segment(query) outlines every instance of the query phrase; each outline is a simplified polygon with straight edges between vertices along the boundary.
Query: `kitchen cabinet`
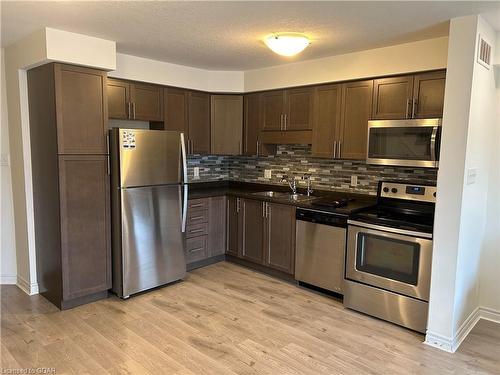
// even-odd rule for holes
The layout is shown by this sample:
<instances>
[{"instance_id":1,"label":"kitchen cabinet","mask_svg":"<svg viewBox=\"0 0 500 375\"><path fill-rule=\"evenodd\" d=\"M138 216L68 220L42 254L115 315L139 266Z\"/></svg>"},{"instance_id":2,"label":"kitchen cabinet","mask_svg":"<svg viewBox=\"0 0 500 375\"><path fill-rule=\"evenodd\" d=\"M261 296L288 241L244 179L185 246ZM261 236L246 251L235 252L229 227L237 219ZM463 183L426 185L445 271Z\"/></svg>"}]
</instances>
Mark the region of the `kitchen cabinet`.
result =
<instances>
[{"instance_id":1,"label":"kitchen cabinet","mask_svg":"<svg viewBox=\"0 0 500 375\"><path fill-rule=\"evenodd\" d=\"M294 273L295 251L295 207L289 205L270 203L258 200L235 197L228 197L227 249L226 254L291 275Z\"/></svg>"},{"instance_id":2,"label":"kitchen cabinet","mask_svg":"<svg viewBox=\"0 0 500 375\"><path fill-rule=\"evenodd\" d=\"M320 86L315 89L314 104L314 122L312 144L312 155L318 157L336 157L337 151L337 142L339 135L339 129L341 113L341 85L335 84L331 85Z\"/></svg>"},{"instance_id":3,"label":"kitchen cabinet","mask_svg":"<svg viewBox=\"0 0 500 375\"><path fill-rule=\"evenodd\" d=\"M200 92L190 91L188 95L188 139L187 141L188 153L193 154L210 154L210 95L206 93Z\"/></svg>"},{"instance_id":4,"label":"kitchen cabinet","mask_svg":"<svg viewBox=\"0 0 500 375\"><path fill-rule=\"evenodd\" d=\"M436 71L438 72L433 72L418 74L414 75L413 93L412 112L413 118L429 118L442 117L443 112L446 71Z\"/></svg>"},{"instance_id":5,"label":"kitchen cabinet","mask_svg":"<svg viewBox=\"0 0 500 375\"><path fill-rule=\"evenodd\" d=\"M244 259L257 263L263 263L264 218L265 216L265 202L249 199L243 199L242 204L243 216L242 229L243 233L241 257Z\"/></svg>"},{"instance_id":6,"label":"kitchen cabinet","mask_svg":"<svg viewBox=\"0 0 500 375\"><path fill-rule=\"evenodd\" d=\"M441 117L443 108L444 99L445 71L439 71L410 75L378 79L374 80L372 119L401 119L412 118Z\"/></svg>"},{"instance_id":7,"label":"kitchen cabinet","mask_svg":"<svg viewBox=\"0 0 500 375\"><path fill-rule=\"evenodd\" d=\"M257 93L249 94L244 96L244 140L243 155L259 155L259 135L261 124L261 94Z\"/></svg>"},{"instance_id":8,"label":"kitchen cabinet","mask_svg":"<svg viewBox=\"0 0 500 375\"><path fill-rule=\"evenodd\" d=\"M297 88L285 90L279 90L262 93L262 100L263 122L262 131L270 130L275 131L289 131L312 130L312 118L313 88Z\"/></svg>"},{"instance_id":9,"label":"kitchen cabinet","mask_svg":"<svg viewBox=\"0 0 500 375\"><path fill-rule=\"evenodd\" d=\"M373 80L365 80L346 83L342 85L342 97L340 127L339 128L338 157L344 159L353 159L364 160L366 159L368 123L371 113L373 93Z\"/></svg>"},{"instance_id":10,"label":"kitchen cabinet","mask_svg":"<svg viewBox=\"0 0 500 375\"><path fill-rule=\"evenodd\" d=\"M166 87L165 86L163 95L164 99L164 105L163 103L164 113L163 117L164 119L164 130L179 131L186 133L186 137L187 139L188 123L188 90Z\"/></svg>"},{"instance_id":11,"label":"kitchen cabinet","mask_svg":"<svg viewBox=\"0 0 500 375\"><path fill-rule=\"evenodd\" d=\"M188 201L188 211L185 238L186 262L189 270L217 261L223 255L226 249L226 200L225 196L194 199Z\"/></svg>"},{"instance_id":12,"label":"kitchen cabinet","mask_svg":"<svg viewBox=\"0 0 500 375\"><path fill-rule=\"evenodd\" d=\"M31 152L37 274L40 293L61 310L106 297L111 284L111 259L109 181L109 165L106 128L107 124L106 72L98 70L55 63L51 63L28 70L27 76L30 125Z\"/></svg>"},{"instance_id":13,"label":"kitchen cabinet","mask_svg":"<svg viewBox=\"0 0 500 375\"><path fill-rule=\"evenodd\" d=\"M109 118L148 121L163 121L163 87L151 84L130 82L114 79L108 79L108 98Z\"/></svg>"},{"instance_id":14,"label":"kitchen cabinet","mask_svg":"<svg viewBox=\"0 0 500 375\"><path fill-rule=\"evenodd\" d=\"M211 95L211 109L210 113L211 117L211 146L210 153L217 155L241 155L243 146L243 96L239 95Z\"/></svg>"},{"instance_id":15,"label":"kitchen cabinet","mask_svg":"<svg viewBox=\"0 0 500 375\"><path fill-rule=\"evenodd\" d=\"M264 206L265 215L264 226L265 224L264 236L264 243L265 265L283 272L290 274L294 274L295 258L295 207L288 205L263 202Z\"/></svg>"}]
</instances>

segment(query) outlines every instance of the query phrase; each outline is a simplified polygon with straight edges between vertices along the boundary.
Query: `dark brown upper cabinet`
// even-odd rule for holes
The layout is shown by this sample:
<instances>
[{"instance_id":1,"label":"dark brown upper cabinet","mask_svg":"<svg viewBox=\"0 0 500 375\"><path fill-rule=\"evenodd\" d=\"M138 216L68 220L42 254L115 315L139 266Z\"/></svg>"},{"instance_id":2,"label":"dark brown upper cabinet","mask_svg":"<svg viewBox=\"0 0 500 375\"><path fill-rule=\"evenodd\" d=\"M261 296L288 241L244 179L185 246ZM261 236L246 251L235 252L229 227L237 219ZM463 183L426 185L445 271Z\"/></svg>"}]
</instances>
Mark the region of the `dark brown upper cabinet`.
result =
<instances>
[{"instance_id":1,"label":"dark brown upper cabinet","mask_svg":"<svg viewBox=\"0 0 500 375\"><path fill-rule=\"evenodd\" d=\"M445 71L436 71L438 72L419 73L419 74L379 79L374 80L374 90L372 116L373 119L401 119L412 118L441 117L443 109L445 81Z\"/></svg>"},{"instance_id":2,"label":"dark brown upper cabinet","mask_svg":"<svg viewBox=\"0 0 500 375\"><path fill-rule=\"evenodd\" d=\"M311 130L313 117L313 89L308 87L306 88L297 88L285 90L279 90L262 93L262 111L263 121L262 130L283 131Z\"/></svg>"},{"instance_id":3,"label":"dark brown upper cabinet","mask_svg":"<svg viewBox=\"0 0 500 375\"><path fill-rule=\"evenodd\" d=\"M191 91L188 95L188 138L187 143L189 154L210 154L210 95L206 93Z\"/></svg>"},{"instance_id":4,"label":"dark brown upper cabinet","mask_svg":"<svg viewBox=\"0 0 500 375\"><path fill-rule=\"evenodd\" d=\"M295 206L263 202L264 206L265 214L264 245L265 265L288 274L294 274L295 256Z\"/></svg>"},{"instance_id":5,"label":"dark brown upper cabinet","mask_svg":"<svg viewBox=\"0 0 500 375\"><path fill-rule=\"evenodd\" d=\"M210 153L218 155L241 155L243 151L243 96L239 95L211 95L211 108L210 112L211 118L211 142Z\"/></svg>"},{"instance_id":6,"label":"dark brown upper cabinet","mask_svg":"<svg viewBox=\"0 0 500 375\"><path fill-rule=\"evenodd\" d=\"M163 87L151 84L130 82L114 79L108 79L108 96L109 118L149 121L163 121Z\"/></svg>"},{"instance_id":7,"label":"dark brown upper cabinet","mask_svg":"<svg viewBox=\"0 0 500 375\"><path fill-rule=\"evenodd\" d=\"M243 151L244 155L259 155L259 133L261 125L261 94L257 93L249 94L244 96L244 144Z\"/></svg>"},{"instance_id":8,"label":"dark brown upper cabinet","mask_svg":"<svg viewBox=\"0 0 500 375\"><path fill-rule=\"evenodd\" d=\"M339 134L339 127L341 115L341 85L334 84L330 85L320 86L315 89L314 100L314 120L312 144L312 154L317 157L327 157L329 158L336 157L337 151L337 145Z\"/></svg>"},{"instance_id":9,"label":"dark brown upper cabinet","mask_svg":"<svg viewBox=\"0 0 500 375\"><path fill-rule=\"evenodd\" d=\"M58 149L58 154L107 154L107 149L106 137L107 125L106 80L106 73L102 71L59 64L54 64L55 84L55 91Z\"/></svg>"},{"instance_id":10,"label":"dark brown upper cabinet","mask_svg":"<svg viewBox=\"0 0 500 375\"><path fill-rule=\"evenodd\" d=\"M187 139L188 123L188 91L182 89L165 87L163 95L164 99L164 106L163 104L164 112L164 129L166 130L186 132L186 137Z\"/></svg>"},{"instance_id":11,"label":"dark brown upper cabinet","mask_svg":"<svg viewBox=\"0 0 500 375\"><path fill-rule=\"evenodd\" d=\"M342 84L342 96L341 115L339 140L338 149L338 157L344 159L358 159L362 160L366 159L367 143L368 121L371 115L373 92L373 80L358 81Z\"/></svg>"},{"instance_id":12,"label":"dark brown upper cabinet","mask_svg":"<svg viewBox=\"0 0 500 375\"><path fill-rule=\"evenodd\" d=\"M446 74L445 70L435 72L417 74L414 76L412 110L412 118L423 118L442 117L443 110Z\"/></svg>"},{"instance_id":13,"label":"dark brown upper cabinet","mask_svg":"<svg viewBox=\"0 0 500 375\"><path fill-rule=\"evenodd\" d=\"M411 114L410 109L413 90L413 76L409 75L407 76L393 77L374 80L374 92L372 118L375 119L400 119L409 118L410 114Z\"/></svg>"}]
</instances>

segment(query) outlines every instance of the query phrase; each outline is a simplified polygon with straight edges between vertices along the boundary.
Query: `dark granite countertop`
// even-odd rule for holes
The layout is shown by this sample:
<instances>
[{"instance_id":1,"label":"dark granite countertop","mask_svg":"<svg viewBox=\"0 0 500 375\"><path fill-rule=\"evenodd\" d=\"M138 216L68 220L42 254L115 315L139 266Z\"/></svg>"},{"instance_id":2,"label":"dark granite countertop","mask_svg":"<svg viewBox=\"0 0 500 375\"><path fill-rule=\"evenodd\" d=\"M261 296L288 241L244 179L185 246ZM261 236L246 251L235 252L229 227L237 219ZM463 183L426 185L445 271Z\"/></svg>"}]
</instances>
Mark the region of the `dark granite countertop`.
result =
<instances>
[{"instance_id":1,"label":"dark granite countertop","mask_svg":"<svg viewBox=\"0 0 500 375\"><path fill-rule=\"evenodd\" d=\"M376 200L376 196L355 193L328 191L322 190L314 191L313 196L317 198L322 198L326 197L333 200L346 198L351 199L346 206L337 208L320 207L312 205L313 200L296 202L276 197L276 198L254 195L253 193L265 191L274 191L291 192L287 186L272 185L256 183L234 182L222 182L189 183L189 199L205 198L224 195L228 195L277 203L293 205L297 207L306 208L346 215L358 210L375 204ZM299 188L298 193L305 193L304 189Z\"/></svg>"}]
</instances>

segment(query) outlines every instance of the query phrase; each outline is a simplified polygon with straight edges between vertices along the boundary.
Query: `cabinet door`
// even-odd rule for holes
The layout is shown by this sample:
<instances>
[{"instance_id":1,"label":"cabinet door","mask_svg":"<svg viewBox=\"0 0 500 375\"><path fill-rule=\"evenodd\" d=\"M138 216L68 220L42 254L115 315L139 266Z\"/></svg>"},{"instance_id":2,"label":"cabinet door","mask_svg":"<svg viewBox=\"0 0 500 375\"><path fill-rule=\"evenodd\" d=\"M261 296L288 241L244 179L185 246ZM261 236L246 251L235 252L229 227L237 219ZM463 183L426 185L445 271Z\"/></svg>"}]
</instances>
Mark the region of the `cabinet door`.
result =
<instances>
[{"instance_id":1,"label":"cabinet door","mask_svg":"<svg viewBox=\"0 0 500 375\"><path fill-rule=\"evenodd\" d=\"M424 73L415 75L414 80L412 111L413 118L423 118L442 117L443 111L446 71Z\"/></svg>"},{"instance_id":2,"label":"cabinet door","mask_svg":"<svg viewBox=\"0 0 500 375\"><path fill-rule=\"evenodd\" d=\"M366 159L368 122L371 113L373 90L373 80L346 83L342 85L342 106L341 125L340 129L341 133L340 139L339 152L340 157L346 159L357 159L362 160Z\"/></svg>"},{"instance_id":3,"label":"cabinet door","mask_svg":"<svg viewBox=\"0 0 500 375\"><path fill-rule=\"evenodd\" d=\"M412 96L413 80L413 76L401 76L374 80L374 90L372 116L373 119L402 119L410 117L410 104Z\"/></svg>"},{"instance_id":4,"label":"cabinet door","mask_svg":"<svg viewBox=\"0 0 500 375\"><path fill-rule=\"evenodd\" d=\"M313 88L298 88L296 89L291 89L286 91L286 105L284 129L288 131L297 130L308 130L312 129L313 115Z\"/></svg>"},{"instance_id":5,"label":"cabinet door","mask_svg":"<svg viewBox=\"0 0 500 375\"><path fill-rule=\"evenodd\" d=\"M130 86L130 100L132 104L131 113L130 117L135 120L150 121L163 121L163 91L162 87L154 85L146 84L132 83Z\"/></svg>"},{"instance_id":6,"label":"cabinet door","mask_svg":"<svg viewBox=\"0 0 500 375\"><path fill-rule=\"evenodd\" d=\"M187 91L181 89L171 88L164 88L164 130L181 131L185 133L186 140L188 137L188 109L187 111L188 104Z\"/></svg>"},{"instance_id":7,"label":"cabinet door","mask_svg":"<svg viewBox=\"0 0 500 375\"><path fill-rule=\"evenodd\" d=\"M242 150L243 144L242 140L243 136L243 97L240 95L211 95L211 146L210 153L217 155L238 155L242 154Z\"/></svg>"},{"instance_id":8,"label":"cabinet door","mask_svg":"<svg viewBox=\"0 0 500 375\"><path fill-rule=\"evenodd\" d=\"M262 94L262 130L282 130L283 123L284 107L284 91L281 90L277 91L266 92Z\"/></svg>"},{"instance_id":9,"label":"cabinet door","mask_svg":"<svg viewBox=\"0 0 500 375\"><path fill-rule=\"evenodd\" d=\"M243 234L242 247L242 252L241 254L242 258L256 263L263 263L263 222L265 213L264 209L265 203L261 201L246 199L241 199L243 220L242 227Z\"/></svg>"},{"instance_id":10,"label":"cabinet door","mask_svg":"<svg viewBox=\"0 0 500 375\"><path fill-rule=\"evenodd\" d=\"M108 112L109 118L118 119L128 119L130 115L129 112L130 90L130 86L128 82L112 79L108 78L107 83L108 108Z\"/></svg>"},{"instance_id":11,"label":"cabinet door","mask_svg":"<svg viewBox=\"0 0 500 375\"><path fill-rule=\"evenodd\" d=\"M235 256L240 256L241 243L240 204L238 198L231 196L227 197L227 242L226 253Z\"/></svg>"},{"instance_id":12,"label":"cabinet door","mask_svg":"<svg viewBox=\"0 0 500 375\"><path fill-rule=\"evenodd\" d=\"M190 154L206 154L210 153L210 98L209 94L198 92L190 92L189 95L188 116L189 138L190 145L188 146Z\"/></svg>"},{"instance_id":13,"label":"cabinet door","mask_svg":"<svg viewBox=\"0 0 500 375\"><path fill-rule=\"evenodd\" d=\"M226 246L226 196L221 196L219 197L213 197L209 198L209 206L208 213L209 211L208 228L208 257L224 254Z\"/></svg>"},{"instance_id":14,"label":"cabinet door","mask_svg":"<svg viewBox=\"0 0 500 375\"><path fill-rule=\"evenodd\" d=\"M107 156L65 155L59 157L59 174L61 237L63 281L63 298L67 300L109 289L111 285L110 219L109 196L109 177L107 171Z\"/></svg>"},{"instance_id":15,"label":"cabinet door","mask_svg":"<svg viewBox=\"0 0 500 375\"><path fill-rule=\"evenodd\" d=\"M261 112L260 108L261 94L255 93L257 94L249 94L244 96L244 146L243 150L245 155L258 155L258 140L261 123Z\"/></svg>"},{"instance_id":16,"label":"cabinet door","mask_svg":"<svg viewBox=\"0 0 500 375\"><path fill-rule=\"evenodd\" d=\"M314 122L312 140L312 155L319 157L328 157L326 158L336 157L333 152L337 150L333 142L337 142L339 135L338 129L340 124L341 114L341 85L326 85L315 88L314 103Z\"/></svg>"},{"instance_id":17,"label":"cabinet door","mask_svg":"<svg viewBox=\"0 0 500 375\"><path fill-rule=\"evenodd\" d=\"M57 123L58 154L107 154L106 134L108 118L107 110L106 73L98 70L55 64L56 109Z\"/></svg>"},{"instance_id":18,"label":"cabinet door","mask_svg":"<svg viewBox=\"0 0 500 375\"><path fill-rule=\"evenodd\" d=\"M265 226L265 243L264 248L266 265L270 267L290 274L294 274L295 256L295 207L287 205L267 203L267 212Z\"/></svg>"}]
</instances>

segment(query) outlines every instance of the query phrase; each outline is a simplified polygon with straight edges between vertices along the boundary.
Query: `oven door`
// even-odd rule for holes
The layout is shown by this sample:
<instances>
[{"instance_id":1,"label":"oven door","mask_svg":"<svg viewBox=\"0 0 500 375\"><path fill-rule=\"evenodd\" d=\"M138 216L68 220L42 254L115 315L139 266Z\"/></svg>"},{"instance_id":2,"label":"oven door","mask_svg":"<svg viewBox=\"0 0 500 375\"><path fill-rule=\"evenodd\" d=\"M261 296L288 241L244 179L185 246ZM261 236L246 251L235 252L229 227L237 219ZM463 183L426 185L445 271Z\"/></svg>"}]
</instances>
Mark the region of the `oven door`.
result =
<instances>
[{"instance_id":1,"label":"oven door","mask_svg":"<svg viewBox=\"0 0 500 375\"><path fill-rule=\"evenodd\" d=\"M368 128L367 163L372 164L438 168L441 123L441 119L414 119L412 120L389 120L369 121Z\"/></svg>"},{"instance_id":2,"label":"oven door","mask_svg":"<svg viewBox=\"0 0 500 375\"><path fill-rule=\"evenodd\" d=\"M414 232L353 221L349 221L347 245L346 278L355 281L426 301L429 300L432 249L432 239L418 237L423 236L431 237L431 234Z\"/></svg>"}]
</instances>

